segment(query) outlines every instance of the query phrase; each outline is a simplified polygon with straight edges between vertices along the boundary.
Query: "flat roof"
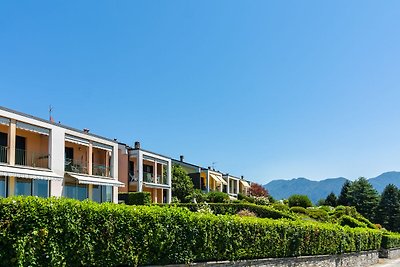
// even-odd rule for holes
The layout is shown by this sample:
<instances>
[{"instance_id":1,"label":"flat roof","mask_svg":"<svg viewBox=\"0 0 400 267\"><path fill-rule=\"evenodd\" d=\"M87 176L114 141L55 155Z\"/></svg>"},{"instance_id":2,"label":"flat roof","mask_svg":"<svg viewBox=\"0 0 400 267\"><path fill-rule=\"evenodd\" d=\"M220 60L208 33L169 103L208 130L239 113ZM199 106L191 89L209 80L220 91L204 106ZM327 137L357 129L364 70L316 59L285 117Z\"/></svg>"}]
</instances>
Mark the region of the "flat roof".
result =
<instances>
[{"instance_id":1,"label":"flat roof","mask_svg":"<svg viewBox=\"0 0 400 267\"><path fill-rule=\"evenodd\" d=\"M162 157L169 159L171 159L170 157L157 153L147 150L141 148L137 149L138 148L133 148L130 146L124 143L120 142L118 142L119 145L123 145L129 150L139 150L149 153Z\"/></svg>"},{"instance_id":2,"label":"flat roof","mask_svg":"<svg viewBox=\"0 0 400 267\"><path fill-rule=\"evenodd\" d=\"M172 159L172 161L183 164L198 168L202 168L200 166L190 163L183 161L178 160L176 159Z\"/></svg>"},{"instance_id":3,"label":"flat roof","mask_svg":"<svg viewBox=\"0 0 400 267\"><path fill-rule=\"evenodd\" d=\"M99 138L116 143L118 143L116 140L105 137L98 135L86 132L83 131L75 128L64 125L60 123L51 122L51 121L40 118L32 115L17 111L1 106L0 105L0 109L9 112L14 113L18 115L22 116L36 120L54 125L55 126L62 127L62 128L70 130L81 133L98 138Z\"/></svg>"}]
</instances>

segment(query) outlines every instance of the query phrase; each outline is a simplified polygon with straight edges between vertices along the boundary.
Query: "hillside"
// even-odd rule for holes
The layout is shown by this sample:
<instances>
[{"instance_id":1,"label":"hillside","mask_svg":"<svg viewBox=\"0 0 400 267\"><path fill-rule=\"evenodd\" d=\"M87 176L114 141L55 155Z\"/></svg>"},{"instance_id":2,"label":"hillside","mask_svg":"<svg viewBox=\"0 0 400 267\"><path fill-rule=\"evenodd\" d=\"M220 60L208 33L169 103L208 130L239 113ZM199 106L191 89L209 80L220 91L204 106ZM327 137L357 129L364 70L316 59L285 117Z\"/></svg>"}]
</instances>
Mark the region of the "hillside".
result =
<instances>
[{"instance_id":1,"label":"hillside","mask_svg":"<svg viewBox=\"0 0 400 267\"><path fill-rule=\"evenodd\" d=\"M296 178L289 180L274 180L265 185L264 186L275 199L284 199L294 194L304 194L309 196L313 203L316 203L319 199L324 198L331 192L334 192L337 196L347 178L342 177L337 178L329 178L318 181L313 181L306 178ZM384 173L376 177L369 179L370 183L381 193L386 185L392 183L399 187L400 187L400 172L393 171Z\"/></svg>"}]
</instances>

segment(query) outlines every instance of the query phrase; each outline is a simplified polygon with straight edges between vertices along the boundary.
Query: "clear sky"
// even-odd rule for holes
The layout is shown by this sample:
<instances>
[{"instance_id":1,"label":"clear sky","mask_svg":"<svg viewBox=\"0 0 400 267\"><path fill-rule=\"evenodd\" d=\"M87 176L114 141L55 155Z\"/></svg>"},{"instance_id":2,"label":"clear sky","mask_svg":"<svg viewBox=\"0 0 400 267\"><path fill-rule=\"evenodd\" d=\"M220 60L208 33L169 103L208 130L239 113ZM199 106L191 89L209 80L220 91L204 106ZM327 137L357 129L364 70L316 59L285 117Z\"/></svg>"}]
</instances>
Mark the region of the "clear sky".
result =
<instances>
[{"instance_id":1,"label":"clear sky","mask_svg":"<svg viewBox=\"0 0 400 267\"><path fill-rule=\"evenodd\" d=\"M143 148L176 158L183 153L187 161L207 167L214 162L216 169L263 183L280 178L306 177L314 179L343 176L352 179L362 176L373 177L383 172L400 169L400 1L394 1L206 1L0 1L0 105L48 119L48 105L54 106L54 120L76 128L90 128L91 132L133 145L134 140L140 140Z\"/></svg>"}]
</instances>

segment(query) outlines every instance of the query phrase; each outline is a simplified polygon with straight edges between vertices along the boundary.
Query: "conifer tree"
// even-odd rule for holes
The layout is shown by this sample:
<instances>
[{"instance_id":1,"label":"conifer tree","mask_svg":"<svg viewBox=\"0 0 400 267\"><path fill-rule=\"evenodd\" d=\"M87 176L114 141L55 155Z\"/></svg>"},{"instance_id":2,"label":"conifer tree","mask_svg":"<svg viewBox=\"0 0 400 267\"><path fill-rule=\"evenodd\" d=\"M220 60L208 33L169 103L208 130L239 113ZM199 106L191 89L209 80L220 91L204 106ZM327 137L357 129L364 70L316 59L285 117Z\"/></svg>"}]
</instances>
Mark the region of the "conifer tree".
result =
<instances>
[{"instance_id":1,"label":"conifer tree","mask_svg":"<svg viewBox=\"0 0 400 267\"><path fill-rule=\"evenodd\" d=\"M375 216L375 222L380 224L386 229L391 231L400 232L400 193L398 188L392 184L388 184L385 188L382 194Z\"/></svg>"},{"instance_id":2,"label":"conifer tree","mask_svg":"<svg viewBox=\"0 0 400 267\"><path fill-rule=\"evenodd\" d=\"M349 206L350 204L350 202L348 196L349 187L351 186L351 182L347 180L346 181L343 185L339 196L337 201L337 205Z\"/></svg>"},{"instance_id":3,"label":"conifer tree","mask_svg":"<svg viewBox=\"0 0 400 267\"><path fill-rule=\"evenodd\" d=\"M361 177L355 181L351 183L350 187L348 189L348 193L347 193L350 205L355 207L358 212L371 221L375 218L374 214L379 202L379 194L368 181L365 177Z\"/></svg>"}]
</instances>

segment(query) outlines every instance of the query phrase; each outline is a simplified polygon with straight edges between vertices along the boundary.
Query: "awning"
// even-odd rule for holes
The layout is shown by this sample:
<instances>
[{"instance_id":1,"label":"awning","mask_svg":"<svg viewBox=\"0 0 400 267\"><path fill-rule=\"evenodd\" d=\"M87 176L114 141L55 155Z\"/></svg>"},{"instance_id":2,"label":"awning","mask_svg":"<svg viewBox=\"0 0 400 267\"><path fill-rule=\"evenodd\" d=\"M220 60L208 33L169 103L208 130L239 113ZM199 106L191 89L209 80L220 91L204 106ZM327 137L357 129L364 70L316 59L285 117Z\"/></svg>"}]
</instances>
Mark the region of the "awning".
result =
<instances>
[{"instance_id":1,"label":"awning","mask_svg":"<svg viewBox=\"0 0 400 267\"><path fill-rule=\"evenodd\" d=\"M111 151L112 153L113 147L108 145L107 145L96 142L93 142L92 144L94 149L95 148L96 148L104 150Z\"/></svg>"},{"instance_id":2,"label":"awning","mask_svg":"<svg viewBox=\"0 0 400 267\"><path fill-rule=\"evenodd\" d=\"M89 141L85 139L79 137L68 135L66 133L65 137L65 141L66 141L80 145L89 146Z\"/></svg>"},{"instance_id":3,"label":"awning","mask_svg":"<svg viewBox=\"0 0 400 267\"><path fill-rule=\"evenodd\" d=\"M16 126L17 128L28 131L35 132L33 133L38 133L44 135L48 135L50 134L50 130L45 128L29 124L23 122L17 121Z\"/></svg>"},{"instance_id":4,"label":"awning","mask_svg":"<svg viewBox=\"0 0 400 267\"><path fill-rule=\"evenodd\" d=\"M28 169L12 167L4 166L0 166L0 176L16 177L30 179L52 180L61 180L64 178L63 177L51 171L45 171Z\"/></svg>"},{"instance_id":5,"label":"awning","mask_svg":"<svg viewBox=\"0 0 400 267\"><path fill-rule=\"evenodd\" d=\"M244 180L240 180L240 183L245 187L250 187L250 186L248 182Z\"/></svg>"},{"instance_id":6,"label":"awning","mask_svg":"<svg viewBox=\"0 0 400 267\"><path fill-rule=\"evenodd\" d=\"M79 184L90 184L99 185L112 186L123 187L126 185L125 184L116 180L108 178L102 178L90 176L79 175L77 174L67 173L67 175L77 180Z\"/></svg>"},{"instance_id":7,"label":"awning","mask_svg":"<svg viewBox=\"0 0 400 267\"><path fill-rule=\"evenodd\" d=\"M210 173L210 176L215 180L220 183L225 184L223 185L227 185L227 183L223 178L216 175Z\"/></svg>"}]
</instances>

